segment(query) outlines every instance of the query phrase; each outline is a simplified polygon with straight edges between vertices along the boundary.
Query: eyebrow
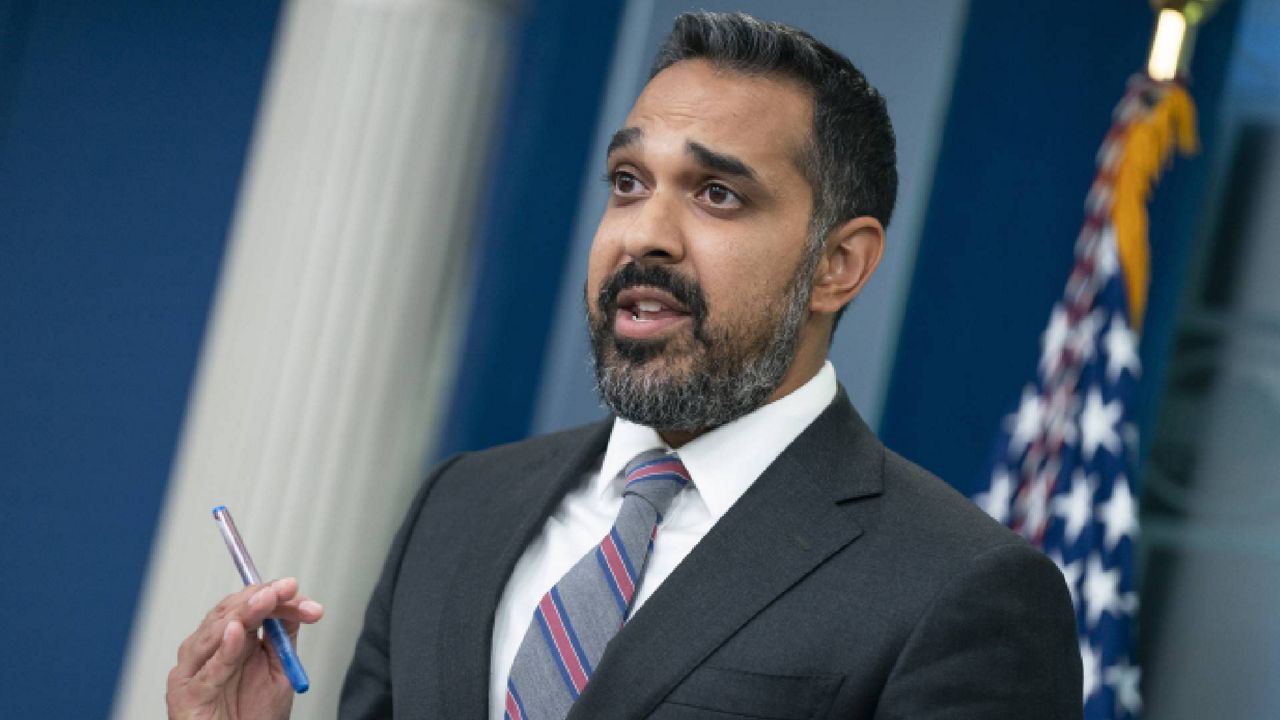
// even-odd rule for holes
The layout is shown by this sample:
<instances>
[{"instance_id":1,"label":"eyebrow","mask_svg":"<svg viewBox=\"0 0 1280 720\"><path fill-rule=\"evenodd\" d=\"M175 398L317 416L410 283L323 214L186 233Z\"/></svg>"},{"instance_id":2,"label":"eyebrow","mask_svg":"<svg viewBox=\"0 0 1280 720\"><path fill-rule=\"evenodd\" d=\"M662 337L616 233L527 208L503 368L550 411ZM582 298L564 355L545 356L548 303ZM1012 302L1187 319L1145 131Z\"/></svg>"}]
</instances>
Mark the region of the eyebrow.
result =
<instances>
[{"instance_id":1,"label":"eyebrow","mask_svg":"<svg viewBox=\"0 0 1280 720\"><path fill-rule=\"evenodd\" d=\"M699 164L718 173L753 180L757 180L757 175L750 165L733 155L715 151L696 141L687 141L685 151L694 157ZM613 134L607 148L606 156L611 156L615 151L640 144L643 140L643 129L634 126L620 129Z\"/></svg>"},{"instance_id":2,"label":"eyebrow","mask_svg":"<svg viewBox=\"0 0 1280 720\"><path fill-rule=\"evenodd\" d=\"M642 140L643 132L641 128L637 127L626 127L615 132L612 137L607 148L606 157L612 155L616 150L633 145L638 144Z\"/></svg>"},{"instance_id":3,"label":"eyebrow","mask_svg":"<svg viewBox=\"0 0 1280 720\"><path fill-rule=\"evenodd\" d=\"M746 163L735 156L714 151L701 144L694 141L687 141L685 151L694 156L701 165L718 173L755 180L756 175L753 169Z\"/></svg>"}]
</instances>

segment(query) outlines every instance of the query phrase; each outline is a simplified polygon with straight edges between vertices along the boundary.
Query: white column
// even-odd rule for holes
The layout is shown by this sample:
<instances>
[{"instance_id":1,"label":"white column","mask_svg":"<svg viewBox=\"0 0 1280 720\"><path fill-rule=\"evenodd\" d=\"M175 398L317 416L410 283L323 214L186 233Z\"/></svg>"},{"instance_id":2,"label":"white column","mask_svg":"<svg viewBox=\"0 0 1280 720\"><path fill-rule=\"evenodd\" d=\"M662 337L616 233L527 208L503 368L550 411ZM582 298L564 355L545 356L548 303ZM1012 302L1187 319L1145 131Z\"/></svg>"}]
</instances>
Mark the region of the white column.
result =
<instances>
[{"instance_id":1,"label":"white column","mask_svg":"<svg viewBox=\"0 0 1280 720\"><path fill-rule=\"evenodd\" d=\"M283 18L215 304L115 705L115 718L164 718L164 683L178 645L218 598L240 585L209 514L215 504L228 504L264 576L297 575L306 593L326 604L327 618L301 636L300 653L312 679L312 690L295 704L295 717L333 717L340 685L381 560L422 474L454 367L467 271L465 257L513 7L502 0L293 0Z\"/></svg>"}]
</instances>

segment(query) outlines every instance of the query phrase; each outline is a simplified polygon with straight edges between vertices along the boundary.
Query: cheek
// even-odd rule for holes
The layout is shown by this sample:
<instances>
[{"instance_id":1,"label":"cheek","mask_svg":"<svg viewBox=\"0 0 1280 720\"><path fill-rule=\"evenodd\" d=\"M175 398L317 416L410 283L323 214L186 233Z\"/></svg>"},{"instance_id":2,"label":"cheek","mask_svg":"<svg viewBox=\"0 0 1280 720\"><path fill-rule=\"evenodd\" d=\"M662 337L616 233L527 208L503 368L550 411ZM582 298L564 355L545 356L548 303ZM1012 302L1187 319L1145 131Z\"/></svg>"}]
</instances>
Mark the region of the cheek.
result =
<instances>
[{"instance_id":1,"label":"cheek","mask_svg":"<svg viewBox=\"0 0 1280 720\"><path fill-rule=\"evenodd\" d=\"M607 244L602 242L598 234L590 249L587 266L587 273L585 293L589 306L593 306L595 298L604 282L608 278L616 264L610 257L611 253Z\"/></svg>"},{"instance_id":2,"label":"cheek","mask_svg":"<svg viewBox=\"0 0 1280 720\"><path fill-rule=\"evenodd\" d=\"M712 328L735 333L741 333L759 324L770 316L771 308L777 300L762 283L759 277L745 273L723 273L713 277L703 277L701 281L708 308L707 324Z\"/></svg>"},{"instance_id":3,"label":"cheek","mask_svg":"<svg viewBox=\"0 0 1280 720\"><path fill-rule=\"evenodd\" d=\"M739 247L703 264L699 276L713 316L733 317L740 320L767 314L769 307L780 302L789 284L794 271L794 265L800 261L765 245L754 248Z\"/></svg>"}]
</instances>

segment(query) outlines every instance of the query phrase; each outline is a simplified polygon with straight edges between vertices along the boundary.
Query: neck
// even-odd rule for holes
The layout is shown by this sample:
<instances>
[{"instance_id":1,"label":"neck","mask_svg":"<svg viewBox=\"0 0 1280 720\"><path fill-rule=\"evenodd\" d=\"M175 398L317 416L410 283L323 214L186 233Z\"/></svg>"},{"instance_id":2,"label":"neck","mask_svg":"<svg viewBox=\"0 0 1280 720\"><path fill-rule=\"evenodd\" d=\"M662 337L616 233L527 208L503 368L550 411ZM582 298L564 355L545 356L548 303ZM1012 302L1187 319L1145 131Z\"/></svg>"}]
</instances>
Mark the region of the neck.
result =
<instances>
[{"instance_id":1,"label":"neck","mask_svg":"<svg viewBox=\"0 0 1280 720\"><path fill-rule=\"evenodd\" d=\"M662 430L658 431L659 435L666 444L673 449L678 449L687 443L705 433L710 429L703 429L701 430L688 431L670 430Z\"/></svg>"}]
</instances>

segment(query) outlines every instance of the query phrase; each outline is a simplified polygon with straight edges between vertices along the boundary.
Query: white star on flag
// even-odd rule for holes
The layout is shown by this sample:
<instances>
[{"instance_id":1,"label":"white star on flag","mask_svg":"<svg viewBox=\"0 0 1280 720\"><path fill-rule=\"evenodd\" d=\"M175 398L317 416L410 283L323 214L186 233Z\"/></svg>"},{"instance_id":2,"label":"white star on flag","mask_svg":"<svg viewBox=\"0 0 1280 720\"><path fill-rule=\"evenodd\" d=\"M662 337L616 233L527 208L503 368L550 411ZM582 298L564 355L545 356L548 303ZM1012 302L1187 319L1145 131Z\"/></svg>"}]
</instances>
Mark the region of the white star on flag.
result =
<instances>
[{"instance_id":1,"label":"white star on flag","mask_svg":"<svg viewBox=\"0 0 1280 720\"><path fill-rule=\"evenodd\" d=\"M1115 480L1110 498L1099 505L1099 514L1106 528L1104 541L1108 551L1113 550L1121 538L1135 534L1137 529L1136 507L1130 492L1127 478L1121 473Z\"/></svg>"},{"instance_id":2,"label":"white star on flag","mask_svg":"<svg viewBox=\"0 0 1280 720\"><path fill-rule=\"evenodd\" d=\"M1114 455L1119 455L1121 441L1117 427L1124 410L1118 402L1103 403L1101 393L1096 386L1089 389L1080 418L1082 450L1087 460L1092 460L1094 454L1099 447L1103 447Z\"/></svg>"},{"instance_id":3,"label":"white star on flag","mask_svg":"<svg viewBox=\"0 0 1280 720\"><path fill-rule=\"evenodd\" d=\"M1093 484L1081 469L1078 468L1073 472L1068 493L1056 495L1053 500L1054 514L1064 520L1064 540L1069 545L1074 545L1078 539L1081 532L1089 521L1092 513Z\"/></svg>"},{"instance_id":4,"label":"white star on flag","mask_svg":"<svg viewBox=\"0 0 1280 720\"><path fill-rule=\"evenodd\" d=\"M1135 715L1141 711L1143 705L1139 688L1141 669L1131 664L1126 660L1115 663L1105 671L1105 682L1114 689L1116 702L1118 706L1130 714Z\"/></svg>"},{"instance_id":5,"label":"white star on flag","mask_svg":"<svg viewBox=\"0 0 1280 720\"><path fill-rule=\"evenodd\" d=\"M1080 317L1076 326L1071 332L1067 342L1068 349L1075 354L1079 362L1086 362L1094 357L1096 350L1096 336L1105 318L1096 310Z\"/></svg>"},{"instance_id":6,"label":"white star on flag","mask_svg":"<svg viewBox=\"0 0 1280 720\"><path fill-rule=\"evenodd\" d=\"M1103 612L1115 613L1119 602L1119 573L1115 570L1109 570L1105 568L1099 553L1095 552L1088 557L1083 589L1083 601L1086 612L1086 624L1091 628L1097 625Z\"/></svg>"},{"instance_id":7,"label":"white star on flag","mask_svg":"<svg viewBox=\"0 0 1280 720\"><path fill-rule=\"evenodd\" d=\"M1128 370L1136 377L1140 375L1141 365L1137 352L1137 340L1135 335L1129 328L1123 317L1120 313L1115 313L1103 340L1107 356L1107 380L1113 383L1117 381L1123 371Z\"/></svg>"},{"instance_id":8,"label":"white star on flag","mask_svg":"<svg viewBox=\"0 0 1280 720\"><path fill-rule=\"evenodd\" d=\"M1013 483L1007 472L999 470L992 477L989 491L974 497L974 501L992 517L1003 523L1008 521L1009 507L1013 497Z\"/></svg>"},{"instance_id":9,"label":"white star on flag","mask_svg":"<svg viewBox=\"0 0 1280 720\"><path fill-rule=\"evenodd\" d=\"M1082 661L1082 688L1083 698L1087 704L1089 699L1101 686L1101 660L1100 653L1091 646L1087 640L1081 640L1080 645L1080 650Z\"/></svg>"},{"instance_id":10,"label":"white star on flag","mask_svg":"<svg viewBox=\"0 0 1280 720\"><path fill-rule=\"evenodd\" d=\"M1039 394L1031 384L1024 388L1017 413L1008 417L1006 424L1011 434L1011 451L1018 452L1039 436L1043 427L1044 413L1043 404Z\"/></svg>"}]
</instances>

